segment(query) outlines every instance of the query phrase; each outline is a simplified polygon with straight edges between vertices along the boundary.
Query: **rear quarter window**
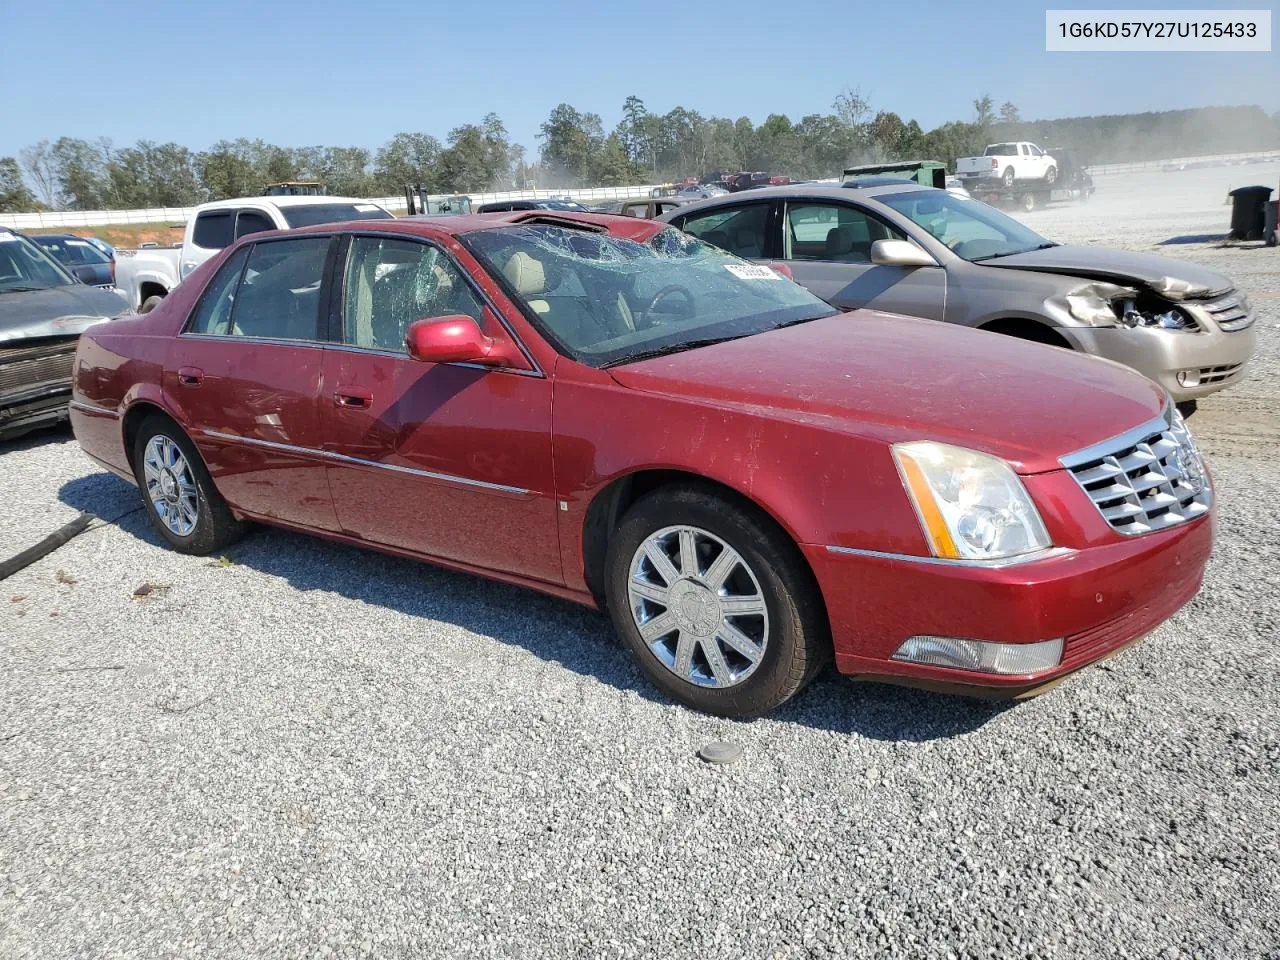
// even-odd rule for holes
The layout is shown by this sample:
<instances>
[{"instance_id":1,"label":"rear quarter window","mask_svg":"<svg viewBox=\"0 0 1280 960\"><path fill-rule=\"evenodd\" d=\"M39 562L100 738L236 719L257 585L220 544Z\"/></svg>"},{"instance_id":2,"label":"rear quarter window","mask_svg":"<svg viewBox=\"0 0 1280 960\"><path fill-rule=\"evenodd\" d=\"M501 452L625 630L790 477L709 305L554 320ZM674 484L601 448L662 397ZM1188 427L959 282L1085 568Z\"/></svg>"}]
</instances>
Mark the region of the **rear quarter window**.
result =
<instances>
[{"instance_id":1,"label":"rear quarter window","mask_svg":"<svg viewBox=\"0 0 1280 960\"><path fill-rule=\"evenodd\" d=\"M204 249L221 250L232 243L233 235L234 211L211 211L199 214L196 219L192 237L193 244Z\"/></svg>"}]
</instances>

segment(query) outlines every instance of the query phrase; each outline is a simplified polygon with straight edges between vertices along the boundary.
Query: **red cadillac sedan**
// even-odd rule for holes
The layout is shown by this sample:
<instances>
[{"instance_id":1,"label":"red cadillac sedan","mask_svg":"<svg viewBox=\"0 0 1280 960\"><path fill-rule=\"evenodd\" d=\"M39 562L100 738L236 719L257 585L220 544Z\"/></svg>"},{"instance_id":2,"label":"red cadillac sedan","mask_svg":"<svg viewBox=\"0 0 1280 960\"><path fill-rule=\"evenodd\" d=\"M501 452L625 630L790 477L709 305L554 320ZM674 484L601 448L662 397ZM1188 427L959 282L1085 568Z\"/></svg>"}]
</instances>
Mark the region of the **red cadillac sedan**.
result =
<instances>
[{"instance_id":1,"label":"red cadillac sedan","mask_svg":"<svg viewBox=\"0 0 1280 960\"><path fill-rule=\"evenodd\" d=\"M943 688L1019 695L1034 691L1146 634L1196 594L1213 541L1212 487L1188 430L1160 388L1121 365L952 325L866 312L840 313L768 267L749 264L653 220L531 211L498 215L371 221L249 236L201 267L153 312L93 328L79 341L71 419L82 447L97 463L140 486L155 528L175 549L198 555L223 548L255 520L470 571L606 609L645 672L671 698L727 717L760 714L788 700L831 659L843 673Z\"/></svg>"}]
</instances>

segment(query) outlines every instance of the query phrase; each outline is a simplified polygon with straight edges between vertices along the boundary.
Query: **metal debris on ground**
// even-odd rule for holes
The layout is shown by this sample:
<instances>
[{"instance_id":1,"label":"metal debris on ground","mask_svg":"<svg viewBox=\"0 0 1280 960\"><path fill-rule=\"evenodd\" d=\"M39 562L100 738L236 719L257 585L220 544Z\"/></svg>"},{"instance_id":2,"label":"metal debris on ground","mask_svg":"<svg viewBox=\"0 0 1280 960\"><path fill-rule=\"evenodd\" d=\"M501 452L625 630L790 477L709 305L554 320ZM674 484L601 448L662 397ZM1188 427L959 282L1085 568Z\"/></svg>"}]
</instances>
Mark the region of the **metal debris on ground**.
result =
<instances>
[{"instance_id":1,"label":"metal debris on ground","mask_svg":"<svg viewBox=\"0 0 1280 960\"><path fill-rule=\"evenodd\" d=\"M723 741L716 741L704 745L698 752L699 758L708 763L715 764L727 764L740 759L743 755L743 748L739 744Z\"/></svg>"}]
</instances>

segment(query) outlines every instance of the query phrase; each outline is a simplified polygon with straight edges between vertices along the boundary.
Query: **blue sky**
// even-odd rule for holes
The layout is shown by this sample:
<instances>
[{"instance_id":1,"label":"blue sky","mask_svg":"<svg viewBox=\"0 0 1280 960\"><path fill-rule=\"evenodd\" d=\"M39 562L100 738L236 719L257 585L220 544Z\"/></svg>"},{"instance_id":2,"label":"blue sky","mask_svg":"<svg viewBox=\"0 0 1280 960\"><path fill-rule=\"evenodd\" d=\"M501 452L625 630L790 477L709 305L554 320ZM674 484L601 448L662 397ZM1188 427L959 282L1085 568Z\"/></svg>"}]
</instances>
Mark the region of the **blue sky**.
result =
<instances>
[{"instance_id":1,"label":"blue sky","mask_svg":"<svg viewBox=\"0 0 1280 960\"><path fill-rule=\"evenodd\" d=\"M638 4L491 0L482 4L392 1L219 0L213 3L65 0L57 5L0 0L0 157L41 138L106 136L120 146L142 139L176 141L200 150L220 138L258 137L290 147L315 144L375 147L400 130L425 131L443 139L450 128L497 111L516 140L536 152L538 126L559 101L601 114L608 130L618 121L623 98L634 92L659 113L678 105L730 117L828 112L835 96L846 87L860 88L879 107L916 119L927 129L949 119L970 118L972 100L983 93L1016 103L1026 119L1248 103L1280 110L1280 54L1069 54L1044 51L1044 4L991 0L966 5L920 0L911 3L841 4L794 0L734 0L713 5L659 0ZM1203 0L1191 8L1265 6Z\"/></svg>"}]
</instances>

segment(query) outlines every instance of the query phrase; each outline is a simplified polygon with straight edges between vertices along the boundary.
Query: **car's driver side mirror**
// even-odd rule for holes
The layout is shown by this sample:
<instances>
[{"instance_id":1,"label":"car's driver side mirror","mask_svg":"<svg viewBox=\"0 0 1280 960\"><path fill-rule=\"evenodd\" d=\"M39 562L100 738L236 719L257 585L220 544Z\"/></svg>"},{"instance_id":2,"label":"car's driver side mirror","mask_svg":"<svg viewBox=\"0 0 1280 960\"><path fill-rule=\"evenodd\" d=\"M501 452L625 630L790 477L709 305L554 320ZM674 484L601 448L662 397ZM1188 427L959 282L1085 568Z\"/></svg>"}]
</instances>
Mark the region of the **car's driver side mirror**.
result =
<instances>
[{"instance_id":1,"label":"car's driver side mirror","mask_svg":"<svg viewBox=\"0 0 1280 960\"><path fill-rule=\"evenodd\" d=\"M416 360L435 363L475 363L498 367L519 366L518 352L511 342L486 336L472 317L462 314L420 319L410 324L406 332L405 345L409 356Z\"/></svg>"},{"instance_id":2,"label":"car's driver side mirror","mask_svg":"<svg viewBox=\"0 0 1280 960\"><path fill-rule=\"evenodd\" d=\"M937 262L927 251L905 240L884 239L873 242L869 255L873 264L906 267L937 266Z\"/></svg>"}]
</instances>

